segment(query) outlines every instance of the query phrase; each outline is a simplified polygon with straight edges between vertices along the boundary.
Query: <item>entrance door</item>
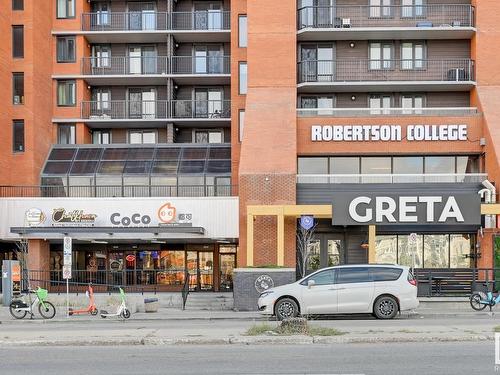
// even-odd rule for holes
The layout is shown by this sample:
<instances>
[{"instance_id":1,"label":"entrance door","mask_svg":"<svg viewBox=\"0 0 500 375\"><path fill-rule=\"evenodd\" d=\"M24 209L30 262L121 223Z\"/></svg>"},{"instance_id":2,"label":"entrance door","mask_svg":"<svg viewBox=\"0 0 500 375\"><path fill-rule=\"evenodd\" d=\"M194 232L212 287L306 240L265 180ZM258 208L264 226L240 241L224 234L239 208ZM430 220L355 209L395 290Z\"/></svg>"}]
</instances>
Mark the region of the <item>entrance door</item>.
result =
<instances>
[{"instance_id":1,"label":"entrance door","mask_svg":"<svg viewBox=\"0 0 500 375\"><path fill-rule=\"evenodd\" d=\"M310 246L310 254L307 266L307 274L322 268L340 265L345 263L345 242L343 234L327 233L317 233Z\"/></svg>"},{"instance_id":2,"label":"entrance door","mask_svg":"<svg viewBox=\"0 0 500 375\"><path fill-rule=\"evenodd\" d=\"M212 291L214 287L213 268L214 270L213 252L197 251L187 251L187 268L189 275L189 287L190 291Z\"/></svg>"},{"instance_id":3,"label":"entrance door","mask_svg":"<svg viewBox=\"0 0 500 375\"><path fill-rule=\"evenodd\" d=\"M220 254L220 291L233 291L233 272L236 265L236 254Z\"/></svg>"}]
</instances>

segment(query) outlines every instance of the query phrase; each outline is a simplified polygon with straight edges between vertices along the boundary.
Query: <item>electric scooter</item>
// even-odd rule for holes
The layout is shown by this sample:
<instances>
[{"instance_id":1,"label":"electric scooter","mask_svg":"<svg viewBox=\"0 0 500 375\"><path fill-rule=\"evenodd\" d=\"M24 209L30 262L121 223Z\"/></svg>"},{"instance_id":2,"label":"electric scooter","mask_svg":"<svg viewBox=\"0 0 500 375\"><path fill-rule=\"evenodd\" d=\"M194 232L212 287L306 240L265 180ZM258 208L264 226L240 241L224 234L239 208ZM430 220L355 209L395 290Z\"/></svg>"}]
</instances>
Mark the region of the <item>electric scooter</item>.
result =
<instances>
[{"instance_id":1,"label":"electric scooter","mask_svg":"<svg viewBox=\"0 0 500 375\"><path fill-rule=\"evenodd\" d=\"M74 310L74 309L70 307L68 312L70 316L74 315L85 314L89 313L94 316L98 314L98 310L95 304L93 291L92 284L88 284L88 290L86 291L86 295L89 299L89 304L87 308L78 310Z\"/></svg>"},{"instance_id":2,"label":"electric scooter","mask_svg":"<svg viewBox=\"0 0 500 375\"><path fill-rule=\"evenodd\" d=\"M101 314L100 314L102 318L112 317L114 316L121 317L125 319L128 319L131 315L130 311L126 306L125 294L122 288L120 287L119 289L121 301L120 305L115 313L109 313L105 310L101 310Z\"/></svg>"}]
</instances>

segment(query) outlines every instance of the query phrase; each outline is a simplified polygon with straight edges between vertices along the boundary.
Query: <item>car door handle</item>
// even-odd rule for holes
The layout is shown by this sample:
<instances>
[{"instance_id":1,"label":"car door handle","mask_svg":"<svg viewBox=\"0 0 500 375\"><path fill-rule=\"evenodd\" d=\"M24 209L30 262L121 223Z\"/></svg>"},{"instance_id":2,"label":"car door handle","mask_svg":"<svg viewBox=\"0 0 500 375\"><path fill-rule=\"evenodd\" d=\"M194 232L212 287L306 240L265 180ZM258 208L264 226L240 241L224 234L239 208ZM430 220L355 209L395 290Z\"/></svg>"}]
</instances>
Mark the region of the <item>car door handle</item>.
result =
<instances>
[{"instance_id":1,"label":"car door handle","mask_svg":"<svg viewBox=\"0 0 500 375\"><path fill-rule=\"evenodd\" d=\"M343 290L347 288L345 288L329 288L329 290Z\"/></svg>"}]
</instances>

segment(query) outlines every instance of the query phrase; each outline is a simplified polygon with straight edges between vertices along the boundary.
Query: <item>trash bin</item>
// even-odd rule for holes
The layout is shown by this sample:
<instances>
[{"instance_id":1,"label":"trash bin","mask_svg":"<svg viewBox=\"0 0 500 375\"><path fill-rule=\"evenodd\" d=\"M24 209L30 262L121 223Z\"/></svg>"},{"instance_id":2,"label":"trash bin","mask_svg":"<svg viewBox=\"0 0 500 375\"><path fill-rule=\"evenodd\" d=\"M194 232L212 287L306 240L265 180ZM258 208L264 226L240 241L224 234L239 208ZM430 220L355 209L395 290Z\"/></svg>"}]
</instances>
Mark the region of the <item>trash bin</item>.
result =
<instances>
[{"instance_id":1,"label":"trash bin","mask_svg":"<svg viewBox=\"0 0 500 375\"><path fill-rule=\"evenodd\" d=\"M158 298L146 298L145 300L144 298L145 310L146 313L157 312L158 310L159 305Z\"/></svg>"}]
</instances>

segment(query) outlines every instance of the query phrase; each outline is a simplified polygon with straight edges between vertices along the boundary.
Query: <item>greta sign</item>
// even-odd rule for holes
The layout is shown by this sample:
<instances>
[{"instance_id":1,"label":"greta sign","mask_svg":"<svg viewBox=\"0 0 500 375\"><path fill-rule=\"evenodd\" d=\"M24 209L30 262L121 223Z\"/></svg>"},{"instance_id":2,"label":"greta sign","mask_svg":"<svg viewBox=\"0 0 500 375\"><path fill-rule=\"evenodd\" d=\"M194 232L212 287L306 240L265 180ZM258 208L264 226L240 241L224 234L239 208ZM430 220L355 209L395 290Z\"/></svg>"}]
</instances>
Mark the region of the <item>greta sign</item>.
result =
<instances>
[{"instance_id":1,"label":"greta sign","mask_svg":"<svg viewBox=\"0 0 500 375\"><path fill-rule=\"evenodd\" d=\"M481 221L480 210L480 198L478 194L433 195L391 194L378 195L370 193L336 193L333 197L333 216L332 221L333 225L367 225L371 224L386 225L433 225L437 224L456 225L480 225Z\"/></svg>"}]
</instances>

